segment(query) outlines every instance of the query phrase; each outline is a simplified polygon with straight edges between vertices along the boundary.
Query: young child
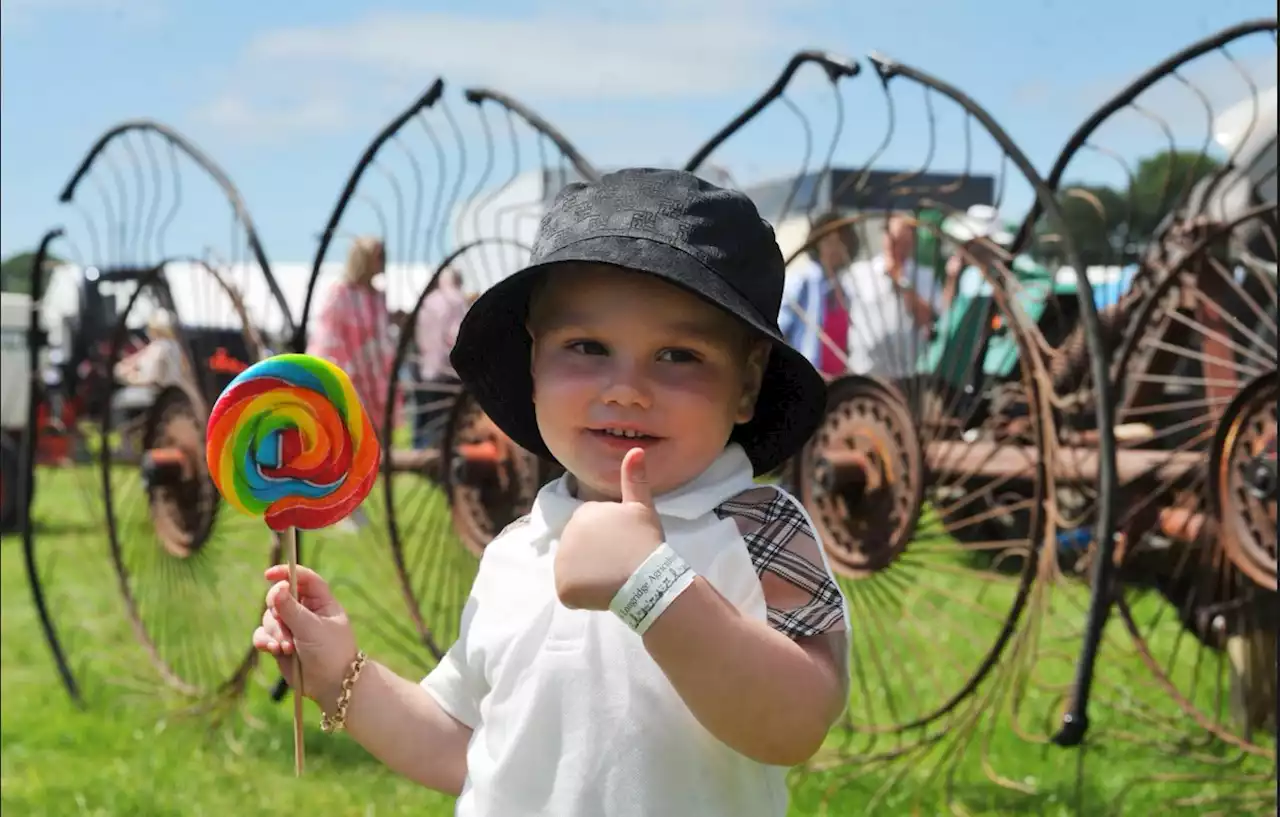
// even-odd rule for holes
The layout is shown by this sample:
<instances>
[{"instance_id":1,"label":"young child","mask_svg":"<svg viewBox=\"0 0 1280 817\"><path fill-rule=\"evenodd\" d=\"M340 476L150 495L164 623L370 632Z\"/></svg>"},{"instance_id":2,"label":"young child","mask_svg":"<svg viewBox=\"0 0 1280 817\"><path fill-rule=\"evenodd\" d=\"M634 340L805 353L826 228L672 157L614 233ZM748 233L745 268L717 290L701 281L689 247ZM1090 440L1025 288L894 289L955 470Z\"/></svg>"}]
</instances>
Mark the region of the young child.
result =
<instances>
[{"instance_id":1,"label":"young child","mask_svg":"<svg viewBox=\"0 0 1280 817\"><path fill-rule=\"evenodd\" d=\"M823 378L777 331L784 265L772 231L747 198L677 171L632 169L562 190L541 223L530 265L477 299L464 320L451 359L461 380L501 429L527 450L557 459L568 473L540 490L531 513L507 528L487 548L463 613L460 639L419 685L364 657L342 608L316 573L299 568L300 605L289 596L284 566L268 569L268 610L253 640L289 673L292 651L301 654L306 695L386 765L430 788L458 794L457 814L480 817L748 817L787 813L786 768L809 759L843 709L848 695L846 611L809 518L795 498L752 477L771 471L803 446L821 418L825 396Z\"/></svg>"}]
</instances>

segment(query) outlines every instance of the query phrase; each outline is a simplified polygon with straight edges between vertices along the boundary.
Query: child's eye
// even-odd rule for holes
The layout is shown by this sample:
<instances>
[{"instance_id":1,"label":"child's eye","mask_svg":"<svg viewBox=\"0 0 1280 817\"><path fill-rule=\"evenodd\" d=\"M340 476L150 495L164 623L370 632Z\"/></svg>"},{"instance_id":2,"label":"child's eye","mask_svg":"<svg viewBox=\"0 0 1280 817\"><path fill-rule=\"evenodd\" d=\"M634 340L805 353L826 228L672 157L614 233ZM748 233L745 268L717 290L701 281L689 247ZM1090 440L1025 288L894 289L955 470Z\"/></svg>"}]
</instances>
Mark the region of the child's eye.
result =
<instances>
[{"instance_id":1,"label":"child's eye","mask_svg":"<svg viewBox=\"0 0 1280 817\"><path fill-rule=\"evenodd\" d=\"M603 355L608 353L603 344L596 341L586 340L574 340L565 345L567 349L586 355Z\"/></svg>"},{"instance_id":2,"label":"child's eye","mask_svg":"<svg viewBox=\"0 0 1280 817\"><path fill-rule=\"evenodd\" d=\"M682 363L694 363L698 362L702 359L697 353L687 349L666 349L659 353L658 358L661 362Z\"/></svg>"}]
</instances>

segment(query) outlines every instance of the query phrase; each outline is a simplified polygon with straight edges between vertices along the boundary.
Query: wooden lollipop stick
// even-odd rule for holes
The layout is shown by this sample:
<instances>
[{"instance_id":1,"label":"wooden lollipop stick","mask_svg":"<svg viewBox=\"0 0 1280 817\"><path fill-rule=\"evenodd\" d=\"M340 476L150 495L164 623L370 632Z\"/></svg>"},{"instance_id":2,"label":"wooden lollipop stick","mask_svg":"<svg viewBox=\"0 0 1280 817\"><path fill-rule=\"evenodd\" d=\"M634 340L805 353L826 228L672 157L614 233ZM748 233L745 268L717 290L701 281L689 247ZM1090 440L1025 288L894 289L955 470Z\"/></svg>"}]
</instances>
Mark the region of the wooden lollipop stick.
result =
<instances>
[{"instance_id":1,"label":"wooden lollipop stick","mask_svg":"<svg viewBox=\"0 0 1280 817\"><path fill-rule=\"evenodd\" d=\"M303 700L303 673L295 634L294 643L294 650L292 658L294 683L292 692L295 757L295 773L297 777L302 777L304 766ZM299 599L297 579L297 540L296 529L291 527L285 530L282 534L284 548L287 555L290 592L295 600Z\"/></svg>"}]
</instances>

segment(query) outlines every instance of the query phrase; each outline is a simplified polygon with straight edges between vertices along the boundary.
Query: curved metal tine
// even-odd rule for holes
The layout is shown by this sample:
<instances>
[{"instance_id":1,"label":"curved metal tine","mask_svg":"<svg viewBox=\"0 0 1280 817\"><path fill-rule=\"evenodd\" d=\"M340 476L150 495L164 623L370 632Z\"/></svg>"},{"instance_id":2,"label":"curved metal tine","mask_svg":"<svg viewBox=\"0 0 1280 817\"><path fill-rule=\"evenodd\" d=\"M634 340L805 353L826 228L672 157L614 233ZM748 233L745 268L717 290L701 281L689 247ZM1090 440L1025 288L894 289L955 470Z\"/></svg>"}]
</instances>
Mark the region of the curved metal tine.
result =
<instances>
[{"instance_id":1,"label":"curved metal tine","mask_svg":"<svg viewBox=\"0 0 1280 817\"><path fill-rule=\"evenodd\" d=\"M464 97L473 107L486 147L486 165L458 221L458 245L486 238L492 245L479 253L483 270L474 272L477 286L486 287L513 271L508 265L523 263L523 258L508 256L514 246L531 243L541 212L565 184L574 181L599 179L600 171L586 159L567 137L544 118L507 94L485 88L465 90ZM495 261L491 255L494 251L501 257Z\"/></svg>"},{"instance_id":2,"label":"curved metal tine","mask_svg":"<svg viewBox=\"0 0 1280 817\"><path fill-rule=\"evenodd\" d=\"M943 564L944 560L961 554L959 547L934 526L921 524L928 529L911 541L907 554L892 567L843 583L860 630L851 651L850 662L859 683L869 694L853 694L847 728L828 761L837 767L846 763L856 766L859 773L896 768L894 775L928 757L940 743L941 736L954 726L964 728L972 712L982 710L978 702L986 699L987 682L981 680L988 669L972 666L987 663L982 656L1004 638L997 624L989 642L975 648L976 656L967 653L958 660L971 662L958 677L974 679L971 685L958 682L949 687L936 666L921 665L920 654L942 655L936 664L949 667L952 649L946 638L935 639L919 651L902 650L907 631L922 631L924 621L938 626L938 613L945 607L978 607L986 590L981 581L972 583L973 598L958 598L951 588L932 588L926 573L954 578L960 566ZM872 147L870 160L844 167L837 163L851 152L839 139L838 128L823 169L813 175L809 162L814 153L812 134L820 130L808 126L808 117L801 120L809 139L802 143L804 157L797 178L813 177L821 181L815 195L794 197L795 182L790 178L779 181L772 191L747 189L759 200L784 201L783 208L760 205L766 217L793 216L798 225L780 225L778 239L790 261L799 260L808 240L821 238L809 232L811 215L819 207L838 208L845 212L855 211L844 221L861 227L876 217L898 209L915 210L909 195L919 197L918 187L928 180L925 172L939 151L923 143L952 144L935 138L937 121L926 120L927 133L909 145L914 168L921 168L917 147L927 156L922 169L903 172L883 169L878 163L893 148L903 149L901 144L894 144L895 109L890 105L887 132L879 144ZM850 312L851 346L873 347L875 334L886 335L886 320L891 317L873 308L866 298L845 297L845 311ZM939 495L931 497L941 515L951 514L950 529L979 529L975 519L984 511L962 507L967 503ZM931 183L938 199L962 187L969 175L970 157L962 174ZM915 669L919 679L886 678L886 668L910 665ZM889 362L901 364L896 369L911 368L922 349L916 348L916 354L899 355ZM879 233L865 230L861 244L867 255L874 256L880 252L868 238ZM973 535L975 551L984 551L1002 543ZM931 442L930 435L948 433L931 429L917 420L926 442ZM836 96L836 123L846 107L843 96ZM905 378L905 389L921 397L913 378ZM875 621L886 614L896 617L894 626ZM918 416L925 400L913 399L911 407ZM933 96L946 96L935 91L924 95L928 111ZM853 106L861 123L867 119L861 106ZM793 309L804 324L803 308ZM872 260L859 255L857 261L863 265ZM837 91L850 89L854 83L844 83ZM787 231L797 226L799 235L787 235ZM828 233L839 229L841 225L833 222ZM1023 558L1021 564L1032 565L1031 559ZM800 106L787 106L792 112ZM909 223L920 219L907 217Z\"/></svg>"},{"instance_id":3,"label":"curved metal tine","mask_svg":"<svg viewBox=\"0 0 1280 817\"><path fill-rule=\"evenodd\" d=\"M992 240L964 246L961 217L978 220L972 204L1027 206L1036 199L1057 210L1042 180L1017 145L980 105L944 81L876 54L869 59L880 79L886 107L886 133L870 158L835 187L849 209L860 209L868 222L875 211L934 237L934 246L918 243L896 253L915 252L917 279L911 289L918 293L935 269L940 289L952 288L928 346L942 357L921 369L917 351L903 356L913 376L902 384L914 412L933 401L932 415L963 427L963 451L986 445L1010 457L1016 451L1019 416L1038 417L1048 440L1041 462L1051 462L1058 432L1044 394L1046 315L1062 308L1052 296L1053 273L1033 258L1014 257ZM961 768L985 767L993 782L1017 790L1006 770L994 768L989 749L993 729L1003 729L1011 713L1033 709L1042 714L1052 706L1053 694L1033 683L1045 606L1051 599L1043 581L1033 581L1022 614L1010 613L1011 639L977 689L927 745L921 744L885 784L880 799L891 797L895 779L913 767L944 790L942 797L953 798ZM996 467L994 458L983 465L1002 476L989 495L998 505L1032 500L1019 485L1013 459ZM1052 488L1042 501L1048 530L1033 524L1022 533L1029 561L1043 561L1045 535L1056 532ZM1093 526L1108 537L1110 509L1105 503L1095 511ZM1088 319L1093 302L1087 288L1071 307ZM968 319L975 319L977 344L969 342L956 331ZM955 455L930 460L934 474L945 474ZM1114 471L1105 465L1093 475L1104 487L1114 482ZM947 425L926 433L926 441L946 441ZM877 315L850 315L850 322L872 325ZM940 396L935 392L956 374L963 376ZM933 500L935 510L945 515L950 509L946 500ZM948 254L961 261L957 273L948 272ZM1007 344L1016 335L1031 345L1017 349ZM961 534L953 520L945 529ZM1000 317L999 336L991 317ZM1067 235L1067 257L1074 255ZM979 248L986 261L975 261Z\"/></svg>"},{"instance_id":4,"label":"curved metal tine","mask_svg":"<svg viewBox=\"0 0 1280 817\"><path fill-rule=\"evenodd\" d=\"M694 152L693 156L684 165L685 170L697 172L709 156L728 139L767 108L771 103L783 94L800 68L807 63L814 63L821 67L833 85L841 78L856 76L861 69L856 62L831 53L808 50L804 50L793 55L775 81L751 104Z\"/></svg>"},{"instance_id":5,"label":"curved metal tine","mask_svg":"<svg viewBox=\"0 0 1280 817\"><path fill-rule=\"evenodd\" d=\"M259 572L269 558L270 537L258 527L192 497L177 500L176 511L209 521L209 528L165 527L140 466L160 448L192 467L191 487L213 491L203 474L202 414L238 369L257 360L264 336L292 337L291 311L276 281L243 198L222 169L178 131L152 120L129 120L109 129L90 147L59 196L81 219L71 219L64 239L72 257L53 271L41 307L50 345L39 353L47 362L56 350L62 362L42 370L58 377L47 390L56 403L74 408L66 420L70 462L40 467L36 483L37 509L44 491L76 484L91 501L77 504L77 512L111 545L69 562L88 584L116 573L125 592L118 620L99 610L105 648L90 657L86 670L115 691L130 685L143 701L167 706L235 700L251 661L242 640L260 614ZM171 382L189 396L188 447L165 441L163 420L155 411L162 388L143 385L127 390L117 380L131 375L114 364L151 342L149 325L158 310L169 311L180 365ZM186 559L165 548L172 536L190 537L215 558ZM203 622L180 628L181 610L204 607ZM131 648L122 645L135 639L130 617L145 637ZM211 268L201 257L224 259L219 268ZM210 598L202 597L212 585L224 589Z\"/></svg>"},{"instance_id":6,"label":"curved metal tine","mask_svg":"<svg viewBox=\"0 0 1280 817\"><path fill-rule=\"evenodd\" d=\"M788 219L813 210L829 185L828 177L838 145L844 133L843 79L856 76L861 68L856 62L830 53L814 51L801 51L792 56L776 79L745 109L696 150L683 167L688 171L722 176L721 182L740 187L754 199L763 216L773 222L776 230L785 230ZM758 143L767 132L774 140L785 141L795 137L773 132L793 128L799 124L803 139L798 168L793 157L781 168L769 167L765 172L785 171L787 178L770 180L754 179L730 168L740 161L754 162L746 157L740 160L732 154L747 145ZM828 83L830 96L821 95L822 100L833 99L834 105L813 104L818 95L805 88L791 95L793 81L805 65L810 63L820 68ZM779 117L768 113L774 102L780 102L786 112ZM829 106L832 110L831 121L815 121ZM720 155L713 172L707 164L714 155Z\"/></svg>"},{"instance_id":7,"label":"curved metal tine","mask_svg":"<svg viewBox=\"0 0 1280 817\"><path fill-rule=\"evenodd\" d=\"M544 119L505 94L483 88L465 91L461 109L440 79L377 134L357 162L322 233L296 348L326 353L316 322L328 307L330 288L341 279L344 262L334 254L349 251L348 237L371 234L382 240L386 263L378 287L387 300L362 314L360 330L371 338L348 367L384 441L384 478L363 508L356 530L379 544L377 557L363 551L357 570L339 529L309 535L306 561L343 575L356 602L353 616L381 629L378 644L416 671L439 658L438 640L451 629L438 623L465 599L474 560L452 532L449 507L439 489L440 436L459 387L448 380L446 340L453 317L473 298L526 261L535 220L552 193L550 168L569 162L581 176L596 177L596 171L569 142ZM387 620L386 586L399 586L409 607L406 618ZM487 239L476 251L459 255L456 249L474 243L477 235ZM528 234L525 242L496 240Z\"/></svg>"},{"instance_id":8,"label":"curved metal tine","mask_svg":"<svg viewBox=\"0 0 1280 817\"><path fill-rule=\"evenodd\" d=\"M1203 752L1246 754L1249 766L1274 763L1274 744L1259 732L1271 733L1275 715L1274 681L1276 614L1274 567L1255 571L1236 543L1247 537L1274 552L1274 525L1257 525L1258 509L1219 481L1231 446L1247 461L1275 434L1274 406L1249 407L1248 392L1276 378L1276 283L1274 271L1241 263L1245 245L1262 242L1264 251L1275 257L1276 204L1259 204L1225 222L1213 224L1177 257L1140 305L1132 321L1137 328L1117 352L1116 371L1134 387L1122 395L1117 421L1150 424L1150 431L1134 445L1165 460L1157 474L1127 487L1120 527L1126 538L1116 603L1118 616L1166 704L1145 730L1126 736L1130 742L1167 747L1172 738L1190 742L1203 735ZM1179 461L1196 467L1175 467Z\"/></svg>"},{"instance_id":9,"label":"curved metal tine","mask_svg":"<svg viewBox=\"0 0 1280 817\"><path fill-rule=\"evenodd\" d=\"M454 186L463 193L449 210L442 234L452 241L435 260L437 271L428 284L410 295L405 323L413 328L414 338L401 340L395 367L413 373L392 387L411 392L416 411L409 423L421 439L416 448L439 450L459 387L448 380L430 376L452 336L439 322L448 320L441 309L459 319L465 303L527 263L537 224L547 204L570 181L598 179L599 172L562 133L536 112L506 94L490 89L467 89L463 94L469 114L453 121L474 151L483 151L483 159L468 165L465 182ZM410 611L432 664L456 637L461 612L475 567L475 558L460 542L448 517L464 512L456 507L450 509L434 484L415 477L412 483L395 489L395 515L390 519L395 557ZM447 268L453 276L441 278ZM406 529L420 530L413 536Z\"/></svg>"},{"instance_id":10,"label":"curved metal tine","mask_svg":"<svg viewBox=\"0 0 1280 817\"><path fill-rule=\"evenodd\" d=\"M71 622L55 614L56 607L51 605L49 587L52 578L47 571L48 561L40 558L36 548L38 530L33 512L36 467L40 460L41 436L61 431L51 421L58 415L51 413L44 399L46 385L43 377L45 325L41 312L47 266L53 257L51 247L63 234L63 229L52 229L44 235L33 258L30 279L31 307L27 333L28 397L26 432L21 444L20 486L17 505L20 510L24 560L28 582L44 638L50 649L60 681L75 705L83 708L86 702L59 630L74 631L74 627L59 628L57 621ZM44 427L40 421L43 415L51 422Z\"/></svg>"},{"instance_id":11,"label":"curved metal tine","mask_svg":"<svg viewBox=\"0 0 1280 817\"><path fill-rule=\"evenodd\" d=\"M1085 264L1140 269L1126 271L1112 290L1098 293L1103 304L1114 305L1131 287L1146 288L1146 251L1160 252L1159 238L1171 221L1153 223L1153 219L1188 206L1200 209L1215 196L1239 158L1235 154L1263 124L1258 109L1236 126L1244 133L1232 150L1214 144L1216 121L1230 103L1254 99L1272 71L1265 62L1249 65L1234 57L1233 50L1253 50L1252 58L1269 53L1274 62L1276 19L1256 19L1223 29L1173 54L1136 78L1087 118L1066 142L1045 181L1054 191L1071 186L1099 193L1111 204L1102 223L1080 225ZM1139 189L1091 160L1091 155L1124 156L1126 166L1140 159L1148 160L1143 176L1145 202L1139 207L1132 198ZM1109 145L1133 145L1153 123L1162 143L1149 145L1145 157ZM1019 231L1017 246L1032 240L1043 211L1033 206ZM1151 164L1151 160L1176 148L1180 159L1174 164ZM1129 199L1125 213L1117 213L1116 193ZM1145 189L1156 182L1159 195ZM1201 204L1191 201L1193 190Z\"/></svg>"},{"instance_id":12,"label":"curved metal tine","mask_svg":"<svg viewBox=\"0 0 1280 817\"><path fill-rule=\"evenodd\" d=\"M466 151L462 142L439 121L445 82L439 77L373 135L353 166L320 233L291 349L331 357L338 353L335 344L352 345L348 336L329 338L319 326L344 300L356 323L348 328L368 340L360 347L342 349L343 361L376 428L383 433L388 409L402 413L409 408L400 394L389 402L386 387L398 380L388 371L397 334L407 330L402 321L404 305L429 281L439 225L446 222L450 191L465 171ZM352 518L335 527L309 533L299 544L300 559L340 584L356 625L374 636L367 649L403 660L405 669L418 668L419 658L408 635L408 618L387 617L387 608L396 606L386 591L397 583L388 533L389 508L381 490L375 490ZM346 266L360 254L356 243L369 238L362 260L372 274L382 271L376 282L378 297L361 301L340 297L334 287L346 280ZM404 442L394 427L383 436L384 459L396 463ZM278 681L272 696L283 696L285 687ZM373 249L381 244L381 258Z\"/></svg>"},{"instance_id":13,"label":"curved metal tine","mask_svg":"<svg viewBox=\"0 0 1280 817\"><path fill-rule=\"evenodd\" d=\"M1274 775L1258 772L1251 773L1239 771L1227 773L1209 767L1192 773L1157 772L1127 781L1121 794L1105 812L1108 816L1135 813L1157 813L1190 817L1213 814L1269 815L1276 813L1277 801Z\"/></svg>"},{"instance_id":14,"label":"curved metal tine","mask_svg":"<svg viewBox=\"0 0 1280 817\"><path fill-rule=\"evenodd\" d=\"M1149 314L1151 296L1211 224L1232 221L1253 198L1248 194L1275 174L1260 168L1269 134L1274 139L1274 118L1267 122L1261 89L1273 84L1277 21L1273 18L1234 25L1195 42L1144 72L1092 113L1066 142L1046 181L1063 205L1095 287L1110 378L1115 388L1119 457L1129 461L1143 450L1196 446L1191 437L1212 425L1206 415L1221 413L1227 396L1198 395L1184 383L1182 397L1153 398L1160 382L1178 374L1163 369L1204 366L1203 352L1188 350L1189 338L1204 333L1207 319L1200 317L1187 326L1174 321L1161 335L1140 317ZM1154 526L1160 497L1171 500L1167 479L1127 484L1123 467L1118 522L1130 563L1162 539ZM1078 419L1089 414L1096 375L1087 368L1079 331L1064 340L1055 377L1060 395L1071 397L1066 417ZM1184 733L1198 728L1177 709L1146 725L1147 741L1165 747L1179 717ZM1184 644L1174 608L1159 607L1137 627L1146 633L1164 609L1165 638ZM1165 657L1174 664L1169 671L1196 676L1201 660L1195 649L1185 647ZM1032 208L1018 233L1020 249L1046 236L1038 208ZM1147 560L1138 575L1127 569L1121 594L1139 593L1162 560ZM1127 687L1114 683L1113 695L1131 698ZM1257 362L1240 359L1231 365L1248 369ZM1121 354L1127 348L1144 348L1142 355ZM1100 676L1112 671L1109 661L1098 669ZM1092 428L1080 429L1086 442Z\"/></svg>"}]
</instances>

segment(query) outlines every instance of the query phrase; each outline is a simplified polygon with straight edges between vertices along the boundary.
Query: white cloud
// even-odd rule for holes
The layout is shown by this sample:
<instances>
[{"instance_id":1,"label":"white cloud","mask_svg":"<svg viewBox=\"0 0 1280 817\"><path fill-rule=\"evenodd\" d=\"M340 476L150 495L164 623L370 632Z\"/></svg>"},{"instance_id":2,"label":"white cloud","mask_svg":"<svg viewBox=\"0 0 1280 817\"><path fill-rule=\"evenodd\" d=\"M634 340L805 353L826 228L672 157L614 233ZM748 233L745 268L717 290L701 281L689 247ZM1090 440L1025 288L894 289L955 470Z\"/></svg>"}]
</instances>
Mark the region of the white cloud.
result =
<instances>
[{"instance_id":1,"label":"white cloud","mask_svg":"<svg viewBox=\"0 0 1280 817\"><path fill-rule=\"evenodd\" d=\"M201 114L207 121L240 134L256 133L268 137L294 131L329 130L344 127L349 121L348 111L343 99L335 96L312 91L302 92L278 104L256 104L245 96L229 93L219 96L202 109Z\"/></svg>"},{"instance_id":2,"label":"white cloud","mask_svg":"<svg viewBox=\"0 0 1280 817\"><path fill-rule=\"evenodd\" d=\"M299 134L348 129L367 131L397 105L386 99L407 99L438 75L451 87L489 86L538 106L553 102L648 102L707 98L729 93L745 95L760 90L804 36L797 21L815 18L780 0L712 0L696 4L666 0L635 6L609 0L588 7L552 0L530 17L494 17L481 14L370 12L344 24L296 27L265 32L248 42L220 93L194 113L199 121L244 137L282 139Z\"/></svg>"}]
</instances>

